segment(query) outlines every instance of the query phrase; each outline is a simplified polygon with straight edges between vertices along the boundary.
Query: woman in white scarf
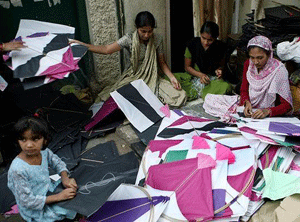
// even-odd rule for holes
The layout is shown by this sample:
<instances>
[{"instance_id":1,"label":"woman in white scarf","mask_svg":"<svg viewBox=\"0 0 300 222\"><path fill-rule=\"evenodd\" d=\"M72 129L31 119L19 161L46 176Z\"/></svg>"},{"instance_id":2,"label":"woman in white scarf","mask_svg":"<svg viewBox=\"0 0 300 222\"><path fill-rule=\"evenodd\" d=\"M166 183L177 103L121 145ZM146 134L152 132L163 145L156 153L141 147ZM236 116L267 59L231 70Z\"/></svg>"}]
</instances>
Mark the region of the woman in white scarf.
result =
<instances>
[{"instance_id":1,"label":"woman in white scarf","mask_svg":"<svg viewBox=\"0 0 300 222\"><path fill-rule=\"evenodd\" d=\"M272 43L267 37L261 36L256 36L249 41L248 46L249 55L250 59L245 62L243 78L241 89L241 105L245 105L244 113L246 117L257 118L264 118L268 116L279 116L287 113L292 110L292 99L288 77L288 73L283 63L274 58L273 59ZM252 111L253 107L257 109L256 111Z\"/></svg>"}]
</instances>

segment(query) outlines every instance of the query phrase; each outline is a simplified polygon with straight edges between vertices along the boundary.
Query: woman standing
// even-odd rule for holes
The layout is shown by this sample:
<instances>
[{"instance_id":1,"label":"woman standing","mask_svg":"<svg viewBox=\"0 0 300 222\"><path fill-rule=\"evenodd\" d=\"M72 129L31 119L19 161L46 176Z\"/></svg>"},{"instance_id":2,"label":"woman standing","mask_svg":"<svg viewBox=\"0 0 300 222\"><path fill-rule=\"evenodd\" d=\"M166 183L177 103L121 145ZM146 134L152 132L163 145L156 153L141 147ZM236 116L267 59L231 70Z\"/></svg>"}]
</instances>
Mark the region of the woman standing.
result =
<instances>
[{"instance_id":1,"label":"woman standing","mask_svg":"<svg viewBox=\"0 0 300 222\"><path fill-rule=\"evenodd\" d=\"M142 79L156 95L160 98L162 102L167 103L172 106L177 107L185 104L186 100L186 94L184 90L181 90L181 86L180 84L170 70L165 61L163 51L162 38L154 33L154 29L156 26L155 18L149 11L144 11L137 14L135 21L136 29L133 33L127 34L117 41L108 45L95 45L87 44L77 41L72 41L87 46L91 52L102 54L110 54L119 51L122 49L129 51L130 57L125 63L125 71L113 86L107 86L98 94L98 101L104 101L108 99L110 95L109 93L137 79ZM158 77L158 68L157 63L159 64L163 72L167 75L171 82Z\"/></svg>"},{"instance_id":2,"label":"woman standing","mask_svg":"<svg viewBox=\"0 0 300 222\"><path fill-rule=\"evenodd\" d=\"M207 93L218 94L224 94L231 89L230 84L222 80L223 74L223 68L225 61L226 44L216 39L219 37L219 28L216 23L211 21L206 21L202 26L200 32L200 37L196 37L191 40L187 45L185 53L185 61L184 59L186 73L176 73L175 75L182 85L183 89L187 92L188 100L196 99L201 95L203 99Z\"/></svg>"},{"instance_id":3,"label":"woman standing","mask_svg":"<svg viewBox=\"0 0 300 222\"><path fill-rule=\"evenodd\" d=\"M261 119L261 118L284 115L292 110L292 99L288 77L288 72L283 63L273 58L272 45L271 41L267 37L261 36L256 36L250 40L247 47L250 59L244 63L243 79L241 87L241 105L245 106L244 111L245 117L257 118Z\"/></svg>"}]
</instances>

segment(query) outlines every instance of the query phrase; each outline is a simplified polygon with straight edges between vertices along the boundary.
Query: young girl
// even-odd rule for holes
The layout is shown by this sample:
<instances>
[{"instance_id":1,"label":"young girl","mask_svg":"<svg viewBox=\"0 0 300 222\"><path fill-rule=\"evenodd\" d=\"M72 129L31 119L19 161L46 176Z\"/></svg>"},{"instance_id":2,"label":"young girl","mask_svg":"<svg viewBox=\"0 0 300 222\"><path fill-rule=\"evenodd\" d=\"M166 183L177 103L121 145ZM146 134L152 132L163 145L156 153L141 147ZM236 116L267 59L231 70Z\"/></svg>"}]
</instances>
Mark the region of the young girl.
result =
<instances>
[{"instance_id":1,"label":"young girl","mask_svg":"<svg viewBox=\"0 0 300 222\"><path fill-rule=\"evenodd\" d=\"M15 130L19 147L20 146L21 150L20 154L13 160L8 173L8 186L14 195L21 215L26 221L37 221L50 222L64 219L65 218L74 219L76 212L71 210L65 209L58 206L53 203L74 198L76 194L77 186L76 181L68 177L68 171L64 162L49 149L42 150L43 147L46 146L49 141L49 133L46 122L45 122L37 117L24 117L15 124ZM57 173L61 175L61 181L65 188L62 192L54 195L46 196L47 192L55 190L55 185L49 177L49 171L48 167L52 168Z\"/></svg>"}]
</instances>

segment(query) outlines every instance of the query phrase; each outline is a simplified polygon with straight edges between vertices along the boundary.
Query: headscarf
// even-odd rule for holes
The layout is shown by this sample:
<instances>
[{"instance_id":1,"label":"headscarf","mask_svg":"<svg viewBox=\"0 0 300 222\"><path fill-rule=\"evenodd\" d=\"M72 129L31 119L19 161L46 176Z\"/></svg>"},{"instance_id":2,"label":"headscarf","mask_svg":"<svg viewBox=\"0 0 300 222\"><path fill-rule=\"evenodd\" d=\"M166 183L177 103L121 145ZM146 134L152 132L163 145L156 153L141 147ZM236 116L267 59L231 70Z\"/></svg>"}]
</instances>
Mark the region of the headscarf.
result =
<instances>
[{"instance_id":1,"label":"headscarf","mask_svg":"<svg viewBox=\"0 0 300 222\"><path fill-rule=\"evenodd\" d=\"M272 42L268 38L264 36L256 36L249 41L247 47L248 48L251 46L256 46L266 50L270 52L269 58L267 62L263 68L262 68L259 73L254 63L250 60L248 69L247 74L247 79L249 83L249 95L251 103L254 108L267 108L275 106L276 94L278 94L292 105L292 98L289 83L288 76L288 72L285 67L283 63L273 58Z\"/></svg>"}]
</instances>

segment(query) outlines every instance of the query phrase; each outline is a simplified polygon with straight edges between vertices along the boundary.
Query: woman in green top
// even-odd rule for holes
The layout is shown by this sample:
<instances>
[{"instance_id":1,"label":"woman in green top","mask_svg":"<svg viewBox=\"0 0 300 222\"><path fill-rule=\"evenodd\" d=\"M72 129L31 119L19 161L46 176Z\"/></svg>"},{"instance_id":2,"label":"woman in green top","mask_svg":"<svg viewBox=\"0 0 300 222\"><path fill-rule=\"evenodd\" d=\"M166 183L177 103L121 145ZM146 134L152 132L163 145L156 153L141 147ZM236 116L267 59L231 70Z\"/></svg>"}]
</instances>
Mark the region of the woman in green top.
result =
<instances>
[{"instance_id":1,"label":"woman in green top","mask_svg":"<svg viewBox=\"0 0 300 222\"><path fill-rule=\"evenodd\" d=\"M170 70L165 61L163 52L162 39L160 36L154 33L154 29L156 26L155 20L152 14L148 11L144 11L137 14L135 21L136 29L137 30L132 33L127 34L117 41L108 45L93 45L80 42L76 40L70 41L79 43L88 47L91 52L102 54L110 54L122 50L129 52L130 56L125 62L126 69L114 85L105 87L99 94L96 102L104 101L108 99L111 92L138 79L142 79L157 96L162 102L174 107L177 107L185 104L187 98L185 91L181 89L181 85ZM162 71L170 80L170 82L158 76L158 65L160 65Z\"/></svg>"},{"instance_id":2,"label":"woman in green top","mask_svg":"<svg viewBox=\"0 0 300 222\"><path fill-rule=\"evenodd\" d=\"M226 44L216 39L219 37L219 28L217 24L213 22L209 21L204 23L201 29L200 33L201 33L200 37L196 37L189 41L185 53L185 73L176 73L174 74L181 84L183 89L187 92L188 100L192 100L197 98L201 95L203 100L207 93L218 94L224 94L231 89L230 84L222 80L223 72L222 67L225 61Z\"/></svg>"}]
</instances>

